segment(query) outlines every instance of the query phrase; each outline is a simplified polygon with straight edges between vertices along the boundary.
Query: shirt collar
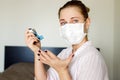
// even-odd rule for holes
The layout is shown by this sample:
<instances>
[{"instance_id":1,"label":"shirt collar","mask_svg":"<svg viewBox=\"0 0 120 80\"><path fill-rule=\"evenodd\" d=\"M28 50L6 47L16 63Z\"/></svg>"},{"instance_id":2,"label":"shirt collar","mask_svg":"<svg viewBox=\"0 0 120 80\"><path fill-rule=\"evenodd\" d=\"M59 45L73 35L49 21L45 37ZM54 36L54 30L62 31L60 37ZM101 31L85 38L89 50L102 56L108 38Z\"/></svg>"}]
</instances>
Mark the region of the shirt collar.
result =
<instances>
[{"instance_id":1,"label":"shirt collar","mask_svg":"<svg viewBox=\"0 0 120 80\"><path fill-rule=\"evenodd\" d=\"M85 51L85 48L92 45L92 42L90 41L86 41L88 42L85 42L82 46L78 48L74 54L74 56L76 56L80 54L81 54L81 51L82 53L84 49ZM71 47L71 51L72 53L72 49Z\"/></svg>"}]
</instances>

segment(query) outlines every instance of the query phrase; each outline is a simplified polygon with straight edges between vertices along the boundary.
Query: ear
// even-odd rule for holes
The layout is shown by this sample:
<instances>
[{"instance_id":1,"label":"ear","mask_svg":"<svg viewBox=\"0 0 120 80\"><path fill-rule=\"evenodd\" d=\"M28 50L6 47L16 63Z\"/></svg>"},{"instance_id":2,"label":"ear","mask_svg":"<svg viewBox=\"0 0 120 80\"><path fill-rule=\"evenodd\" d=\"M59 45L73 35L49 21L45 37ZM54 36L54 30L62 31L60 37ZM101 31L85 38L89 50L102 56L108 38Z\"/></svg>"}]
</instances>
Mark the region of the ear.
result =
<instances>
[{"instance_id":1,"label":"ear","mask_svg":"<svg viewBox=\"0 0 120 80\"><path fill-rule=\"evenodd\" d=\"M89 32L88 31L90 24L90 18L88 17L85 22L85 32Z\"/></svg>"}]
</instances>

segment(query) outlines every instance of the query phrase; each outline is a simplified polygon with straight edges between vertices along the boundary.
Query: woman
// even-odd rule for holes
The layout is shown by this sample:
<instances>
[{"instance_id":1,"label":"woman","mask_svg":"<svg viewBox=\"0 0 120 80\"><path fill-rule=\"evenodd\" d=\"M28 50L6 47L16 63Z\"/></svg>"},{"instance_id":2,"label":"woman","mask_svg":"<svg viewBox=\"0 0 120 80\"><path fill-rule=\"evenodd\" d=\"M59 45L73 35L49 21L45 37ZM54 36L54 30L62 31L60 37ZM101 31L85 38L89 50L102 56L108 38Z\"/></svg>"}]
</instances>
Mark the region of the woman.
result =
<instances>
[{"instance_id":1,"label":"woman","mask_svg":"<svg viewBox=\"0 0 120 80\"><path fill-rule=\"evenodd\" d=\"M57 56L55 56L50 50L42 51L40 47L41 47L40 41L31 33L27 30L26 33L26 43L30 49L34 52L35 60L35 76L36 80L108 80L108 76L106 64L105 64L104 60L98 50L94 47L90 41L88 41L87 34L90 23L90 19L88 15L89 9L80 1L76 0L72 1L68 1L64 6L60 8L58 13L59 17L60 26L60 34L70 45L71 46L65 49ZM44 67L44 64L46 64L50 66L50 68L46 71ZM36 42L36 44L34 44L32 43Z\"/></svg>"}]
</instances>

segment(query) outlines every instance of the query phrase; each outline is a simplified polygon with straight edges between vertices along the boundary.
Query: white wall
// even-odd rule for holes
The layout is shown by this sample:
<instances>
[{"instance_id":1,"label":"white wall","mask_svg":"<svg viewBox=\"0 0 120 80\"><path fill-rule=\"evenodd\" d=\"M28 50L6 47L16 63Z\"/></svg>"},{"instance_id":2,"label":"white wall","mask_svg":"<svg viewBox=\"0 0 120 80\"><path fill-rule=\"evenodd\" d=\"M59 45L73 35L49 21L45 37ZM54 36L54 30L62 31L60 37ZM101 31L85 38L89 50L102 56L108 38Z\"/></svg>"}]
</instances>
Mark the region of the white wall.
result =
<instances>
[{"instance_id":1,"label":"white wall","mask_svg":"<svg viewBox=\"0 0 120 80\"><path fill-rule=\"evenodd\" d=\"M115 38L114 43L115 43L114 46L114 54L115 52L114 57L114 80L120 80L120 0L115 0L115 16L114 20L115 18L114 31L114 40Z\"/></svg>"},{"instance_id":2,"label":"white wall","mask_svg":"<svg viewBox=\"0 0 120 80\"><path fill-rule=\"evenodd\" d=\"M66 44L59 36L59 25L57 16L57 12L59 8L65 2L69 0L0 0L0 43L0 69L1 73L3 71L4 63L4 46L7 45L17 45L22 46L20 45L25 45L24 40L24 32L27 27L34 27L39 32L44 35L45 39L42 41L42 45L45 46L66 46ZM107 64L109 72L110 78L112 80L113 78L113 55L114 51L113 40L114 19L114 0L83 0L91 9L90 15L91 19L91 24L90 28L89 35L90 40L92 40L95 46L100 48L103 55Z\"/></svg>"}]
</instances>

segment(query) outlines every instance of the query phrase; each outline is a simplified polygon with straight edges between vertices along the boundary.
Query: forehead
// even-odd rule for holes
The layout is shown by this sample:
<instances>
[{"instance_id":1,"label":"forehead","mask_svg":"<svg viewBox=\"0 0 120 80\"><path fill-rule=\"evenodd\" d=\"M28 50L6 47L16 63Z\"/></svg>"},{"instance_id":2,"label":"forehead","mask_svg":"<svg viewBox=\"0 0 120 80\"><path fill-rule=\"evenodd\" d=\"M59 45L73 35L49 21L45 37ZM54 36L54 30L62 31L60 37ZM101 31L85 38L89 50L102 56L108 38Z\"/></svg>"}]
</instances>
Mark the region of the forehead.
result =
<instances>
[{"instance_id":1,"label":"forehead","mask_svg":"<svg viewBox=\"0 0 120 80\"><path fill-rule=\"evenodd\" d=\"M60 13L60 19L65 19L73 17L78 17L83 18L83 16L80 9L76 7L68 7L63 9L62 9Z\"/></svg>"}]
</instances>

